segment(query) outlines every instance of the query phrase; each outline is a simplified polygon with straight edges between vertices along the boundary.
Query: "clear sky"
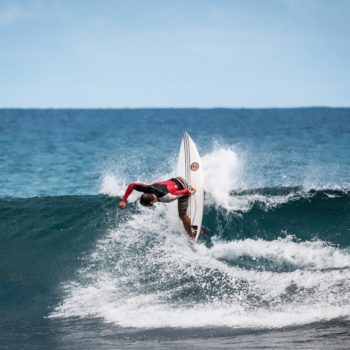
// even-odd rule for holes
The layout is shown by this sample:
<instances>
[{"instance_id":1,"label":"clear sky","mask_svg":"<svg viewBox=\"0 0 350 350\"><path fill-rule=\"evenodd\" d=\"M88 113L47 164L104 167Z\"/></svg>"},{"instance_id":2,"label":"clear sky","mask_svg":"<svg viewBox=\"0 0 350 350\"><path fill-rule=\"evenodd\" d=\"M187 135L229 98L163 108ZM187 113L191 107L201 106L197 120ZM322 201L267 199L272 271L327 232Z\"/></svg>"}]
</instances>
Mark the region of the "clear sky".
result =
<instances>
[{"instance_id":1,"label":"clear sky","mask_svg":"<svg viewBox=\"0 0 350 350\"><path fill-rule=\"evenodd\" d=\"M0 0L0 107L239 107L345 106L350 106L350 0L136 0Z\"/></svg>"}]
</instances>

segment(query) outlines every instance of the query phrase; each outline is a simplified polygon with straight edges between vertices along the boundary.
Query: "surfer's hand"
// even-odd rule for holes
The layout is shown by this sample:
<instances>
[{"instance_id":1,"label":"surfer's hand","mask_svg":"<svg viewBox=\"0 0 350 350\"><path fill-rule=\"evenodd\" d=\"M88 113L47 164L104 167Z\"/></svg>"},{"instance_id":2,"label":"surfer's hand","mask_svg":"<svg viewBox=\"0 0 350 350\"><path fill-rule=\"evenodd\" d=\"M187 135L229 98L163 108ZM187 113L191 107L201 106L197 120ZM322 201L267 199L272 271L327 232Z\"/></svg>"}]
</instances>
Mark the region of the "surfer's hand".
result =
<instances>
[{"instance_id":1,"label":"surfer's hand","mask_svg":"<svg viewBox=\"0 0 350 350\"><path fill-rule=\"evenodd\" d=\"M195 193L196 191L197 190L193 187L190 187L189 190L191 194Z\"/></svg>"},{"instance_id":2,"label":"surfer's hand","mask_svg":"<svg viewBox=\"0 0 350 350\"><path fill-rule=\"evenodd\" d=\"M122 201L119 203L119 208L122 209L124 209L126 206L126 202Z\"/></svg>"}]
</instances>

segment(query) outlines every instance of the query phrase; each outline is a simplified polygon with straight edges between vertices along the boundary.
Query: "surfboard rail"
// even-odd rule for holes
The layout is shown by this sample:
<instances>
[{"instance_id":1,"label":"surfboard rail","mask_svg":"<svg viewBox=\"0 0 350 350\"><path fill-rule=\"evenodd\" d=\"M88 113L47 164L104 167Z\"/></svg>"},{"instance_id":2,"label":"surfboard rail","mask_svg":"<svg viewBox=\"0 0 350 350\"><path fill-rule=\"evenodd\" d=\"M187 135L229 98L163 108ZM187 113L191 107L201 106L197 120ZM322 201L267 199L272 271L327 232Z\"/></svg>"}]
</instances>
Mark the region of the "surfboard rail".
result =
<instances>
[{"instance_id":1,"label":"surfboard rail","mask_svg":"<svg viewBox=\"0 0 350 350\"><path fill-rule=\"evenodd\" d=\"M201 159L196 145L188 133L185 132L181 142L177 167L177 176L183 177L190 186L195 188L196 192L190 196L188 208L187 212L191 220L191 226L197 227L195 239L195 242L197 242L201 229L204 206L203 175L203 171Z\"/></svg>"}]
</instances>

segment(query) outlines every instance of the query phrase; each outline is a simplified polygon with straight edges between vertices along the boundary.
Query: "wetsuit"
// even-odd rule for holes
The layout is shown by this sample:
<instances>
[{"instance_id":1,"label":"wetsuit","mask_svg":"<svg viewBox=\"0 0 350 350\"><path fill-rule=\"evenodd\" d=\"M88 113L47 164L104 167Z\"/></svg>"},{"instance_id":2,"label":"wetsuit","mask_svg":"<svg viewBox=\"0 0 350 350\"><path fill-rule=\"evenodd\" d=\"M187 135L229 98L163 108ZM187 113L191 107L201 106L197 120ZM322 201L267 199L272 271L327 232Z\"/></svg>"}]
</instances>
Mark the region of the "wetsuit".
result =
<instances>
[{"instance_id":1,"label":"wetsuit","mask_svg":"<svg viewBox=\"0 0 350 350\"><path fill-rule=\"evenodd\" d=\"M129 196L133 190L139 191L145 193L152 194L156 195L160 202L167 203L178 199L178 206L179 214L182 215L186 214L188 205L188 200L191 193L188 188L189 187L186 181L182 177L178 177L162 182L158 182L148 185L140 183L131 183L128 187L122 200L126 203Z\"/></svg>"}]
</instances>

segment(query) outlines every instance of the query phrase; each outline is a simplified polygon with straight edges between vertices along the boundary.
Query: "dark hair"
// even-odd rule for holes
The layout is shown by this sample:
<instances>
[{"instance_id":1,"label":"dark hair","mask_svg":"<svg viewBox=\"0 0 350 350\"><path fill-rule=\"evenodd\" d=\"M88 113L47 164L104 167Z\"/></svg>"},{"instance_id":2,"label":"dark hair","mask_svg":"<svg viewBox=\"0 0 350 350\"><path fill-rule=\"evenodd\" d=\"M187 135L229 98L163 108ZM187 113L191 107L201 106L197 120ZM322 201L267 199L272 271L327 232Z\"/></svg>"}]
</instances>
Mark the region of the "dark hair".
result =
<instances>
[{"instance_id":1,"label":"dark hair","mask_svg":"<svg viewBox=\"0 0 350 350\"><path fill-rule=\"evenodd\" d=\"M153 205L154 198L152 194L149 194L146 193L142 194L142 195L140 199L140 203L141 205L149 207Z\"/></svg>"}]
</instances>

